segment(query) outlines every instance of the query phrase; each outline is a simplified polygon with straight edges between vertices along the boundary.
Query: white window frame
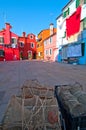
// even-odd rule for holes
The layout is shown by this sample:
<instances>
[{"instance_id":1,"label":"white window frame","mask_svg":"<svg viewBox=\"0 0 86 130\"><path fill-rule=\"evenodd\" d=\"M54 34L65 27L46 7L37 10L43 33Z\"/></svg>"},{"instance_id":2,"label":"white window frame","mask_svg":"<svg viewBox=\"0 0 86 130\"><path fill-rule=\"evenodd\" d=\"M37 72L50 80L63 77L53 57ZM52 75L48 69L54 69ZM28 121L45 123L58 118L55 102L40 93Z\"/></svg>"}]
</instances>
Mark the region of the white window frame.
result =
<instances>
[{"instance_id":1,"label":"white window frame","mask_svg":"<svg viewBox=\"0 0 86 130\"><path fill-rule=\"evenodd\" d=\"M17 39L16 37L11 37L11 43L14 44L17 44ZM13 40L14 38L16 42L14 42L12 43L12 38Z\"/></svg>"},{"instance_id":2,"label":"white window frame","mask_svg":"<svg viewBox=\"0 0 86 130\"><path fill-rule=\"evenodd\" d=\"M4 44L4 37L2 36L0 36L1 39L2 37L1 41L3 42L0 42L0 44Z\"/></svg>"},{"instance_id":3,"label":"white window frame","mask_svg":"<svg viewBox=\"0 0 86 130\"><path fill-rule=\"evenodd\" d=\"M40 52L38 52L38 56L40 56Z\"/></svg>"}]
</instances>

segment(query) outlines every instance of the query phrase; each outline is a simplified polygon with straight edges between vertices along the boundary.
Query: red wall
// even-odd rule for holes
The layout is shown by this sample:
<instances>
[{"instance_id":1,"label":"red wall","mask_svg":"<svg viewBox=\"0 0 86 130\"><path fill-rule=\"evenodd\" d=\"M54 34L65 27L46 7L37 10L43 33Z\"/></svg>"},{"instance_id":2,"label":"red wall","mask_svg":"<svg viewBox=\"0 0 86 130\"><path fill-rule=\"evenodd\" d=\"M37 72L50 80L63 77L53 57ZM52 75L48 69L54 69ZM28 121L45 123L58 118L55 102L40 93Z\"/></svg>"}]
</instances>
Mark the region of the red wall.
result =
<instances>
[{"instance_id":1,"label":"red wall","mask_svg":"<svg viewBox=\"0 0 86 130\"><path fill-rule=\"evenodd\" d=\"M2 57L1 55L0 60L4 60L5 59L7 61L15 60L19 60L20 58L20 53L22 52L23 59L28 59L28 51L31 51L32 53L32 58L36 58L36 45L37 41L36 43L36 38L34 34L30 33L32 34L28 34L27 37L24 31L23 34L21 37L17 37L19 36L10 31L11 27L12 28L10 24L8 23L6 23L6 25L5 30L4 28L1 32L0 30L0 36L4 38L4 42L0 49L4 50L5 54L6 55ZM16 38L17 39L17 43L18 47L14 48L11 47L13 46L7 47L5 46L10 45L12 44L11 40L12 38ZM19 43L22 42L24 43L24 47L21 47ZM31 47L31 43L34 43L34 47L32 49ZM32 35L32 39L31 37Z\"/></svg>"},{"instance_id":2,"label":"red wall","mask_svg":"<svg viewBox=\"0 0 86 130\"><path fill-rule=\"evenodd\" d=\"M5 59L6 61L19 60L20 59L19 56L19 49L15 48L5 48Z\"/></svg>"},{"instance_id":3,"label":"red wall","mask_svg":"<svg viewBox=\"0 0 86 130\"><path fill-rule=\"evenodd\" d=\"M7 61L20 60L19 51L19 49L17 48L8 48L4 47L4 49L1 49L0 47L0 50L4 50L5 54L5 55L0 57L0 61L5 61L3 60Z\"/></svg>"},{"instance_id":4,"label":"red wall","mask_svg":"<svg viewBox=\"0 0 86 130\"><path fill-rule=\"evenodd\" d=\"M36 54L36 44L37 44L35 35L33 34L29 34L28 36L23 35L23 36L18 38L20 39L17 41L22 42L24 43L24 47L21 47L19 46L20 53L22 50L23 54L23 59L28 59L28 51L32 51L32 58L35 58L33 57L35 52L35 56ZM34 48L31 48L31 43L34 43ZM33 38L29 37L32 36L33 36Z\"/></svg>"},{"instance_id":5,"label":"red wall","mask_svg":"<svg viewBox=\"0 0 86 130\"><path fill-rule=\"evenodd\" d=\"M17 35L10 31L11 27L12 28L9 23L6 23L6 28L1 31L0 32L0 36L4 38L4 41L3 46L0 46L0 50L4 50L5 54L6 55L2 57L1 55L0 60L1 61L3 61L5 59L7 61L15 60L19 60L20 59L19 56L19 48L6 47L5 45L11 45L12 44L11 40L12 38L16 38L17 40L18 41L18 35ZM17 41L17 45L18 43Z\"/></svg>"}]
</instances>

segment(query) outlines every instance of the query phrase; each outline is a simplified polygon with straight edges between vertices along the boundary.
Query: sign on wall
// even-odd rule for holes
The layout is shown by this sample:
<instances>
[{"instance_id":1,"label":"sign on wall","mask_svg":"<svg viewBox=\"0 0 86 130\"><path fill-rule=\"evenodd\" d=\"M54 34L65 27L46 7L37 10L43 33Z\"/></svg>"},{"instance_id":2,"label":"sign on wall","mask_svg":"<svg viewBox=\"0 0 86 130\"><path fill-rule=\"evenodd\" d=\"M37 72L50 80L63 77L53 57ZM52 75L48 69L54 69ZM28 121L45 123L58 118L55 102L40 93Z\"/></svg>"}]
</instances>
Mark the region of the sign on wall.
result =
<instances>
[{"instance_id":1,"label":"sign on wall","mask_svg":"<svg viewBox=\"0 0 86 130\"><path fill-rule=\"evenodd\" d=\"M67 59L67 46L64 46L62 49L62 59Z\"/></svg>"},{"instance_id":2,"label":"sign on wall","mask_svg":"<svg viewBox=\"0 0 86 130\"><path fill-rule=\"evenodd\" d=\"M82 53L81 44L76 45L68 46L67 53L67 57L77 57L82 56Z\"/></svg>"}]
</instances>

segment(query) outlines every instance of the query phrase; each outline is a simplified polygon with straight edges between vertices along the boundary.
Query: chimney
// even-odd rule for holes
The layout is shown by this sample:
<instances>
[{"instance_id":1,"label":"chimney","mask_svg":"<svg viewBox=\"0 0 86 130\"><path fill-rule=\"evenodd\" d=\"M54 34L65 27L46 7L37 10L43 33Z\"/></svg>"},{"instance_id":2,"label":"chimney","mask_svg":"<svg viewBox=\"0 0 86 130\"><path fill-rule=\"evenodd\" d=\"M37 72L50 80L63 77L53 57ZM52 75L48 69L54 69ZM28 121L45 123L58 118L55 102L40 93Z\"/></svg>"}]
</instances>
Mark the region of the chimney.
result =
<instances>
[{"instance_id":1,"label":"chimney","mask_svg":"<svg viewBox=\"0 0 86 130\"><path fill-rule=\"evenodd\" d=\"M26 35L26 33L24 31L22 35L24 38Z\"/></svg>"},{"instance_id":2,"label":"chimney","mask_svg":"<svg viewBox=\"0 0 86 130\"><path fill-rule=\"evenodd\" d=\"M6 30L11 31L9 30L13 27L8 23L6 23Z\"/></svg>"},{"instance_id":3,"label":"chimney","mask_svg":"<svg viewBox=\"0 0 86 130\"><path fill-rule=\"evenodd\" d=\"M10 29L12 28L10 24L9 23L5 23L6 25L6 30L5 34L6 38L5 40L5 44L11 44L11 36Z\"/></svg>"},{"instance_id":4,"label":"chimney","mask_svg":"<svg viewBox=\"0 0 86 130\"><path fill-rule=\"evenodd\" d=\"M50 34L51 36L54 32L54 26L52 22L50 25Z\"/></svg>"}]
</instances>

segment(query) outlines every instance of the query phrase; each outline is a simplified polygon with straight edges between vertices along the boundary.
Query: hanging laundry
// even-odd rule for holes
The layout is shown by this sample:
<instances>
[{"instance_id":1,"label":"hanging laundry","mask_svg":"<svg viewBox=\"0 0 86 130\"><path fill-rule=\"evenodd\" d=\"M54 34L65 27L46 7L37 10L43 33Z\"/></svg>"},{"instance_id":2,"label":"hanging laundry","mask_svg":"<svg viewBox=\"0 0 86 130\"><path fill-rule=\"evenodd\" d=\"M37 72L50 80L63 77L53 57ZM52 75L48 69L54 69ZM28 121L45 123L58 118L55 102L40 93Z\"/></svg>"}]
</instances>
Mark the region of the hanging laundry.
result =
<instances>
[{"instance_id":1,"label":"hanging laundry","mask_svg":"<svg viewBox=\"0 0 86 130\"><path fill-rule=\"evenodd\" d=\"M81 7L79 6L76 11L76 12L72 14L74 15L72 15L67 19L66 20L66 30L67 38L71 36L72 35L77 34L75 33L79 32L80 28L80 23L81 11Z\"/></svg>"}]
</instances>

